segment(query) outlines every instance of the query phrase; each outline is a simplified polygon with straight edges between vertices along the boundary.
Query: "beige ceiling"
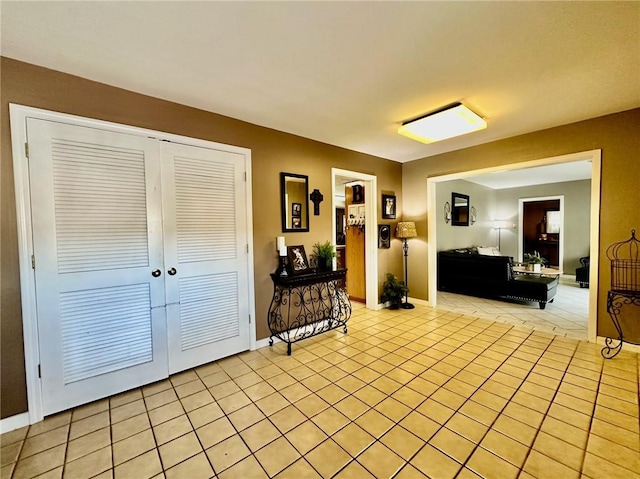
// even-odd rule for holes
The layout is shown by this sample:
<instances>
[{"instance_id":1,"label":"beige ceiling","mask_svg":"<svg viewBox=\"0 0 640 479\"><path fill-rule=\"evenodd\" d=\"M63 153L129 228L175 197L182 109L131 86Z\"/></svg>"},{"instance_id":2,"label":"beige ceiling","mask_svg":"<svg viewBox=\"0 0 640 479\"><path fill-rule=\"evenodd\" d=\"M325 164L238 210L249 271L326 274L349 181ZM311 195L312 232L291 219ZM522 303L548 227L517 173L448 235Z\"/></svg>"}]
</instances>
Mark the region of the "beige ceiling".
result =
<instances>
[{"instance_id":1,"label":"beige ceiling","mask_svg":"<svg viewBox=\"0 0 640 479\"><path fill-rule=\"evenodd\" d=\"M640 106L640 2L158 2L1 2L1 55L20 60L362 152L402 162ZM400 123L456 101L463 101L488 120L488 129L426 146L395 133Z\"/></svg>"}]
</instances>

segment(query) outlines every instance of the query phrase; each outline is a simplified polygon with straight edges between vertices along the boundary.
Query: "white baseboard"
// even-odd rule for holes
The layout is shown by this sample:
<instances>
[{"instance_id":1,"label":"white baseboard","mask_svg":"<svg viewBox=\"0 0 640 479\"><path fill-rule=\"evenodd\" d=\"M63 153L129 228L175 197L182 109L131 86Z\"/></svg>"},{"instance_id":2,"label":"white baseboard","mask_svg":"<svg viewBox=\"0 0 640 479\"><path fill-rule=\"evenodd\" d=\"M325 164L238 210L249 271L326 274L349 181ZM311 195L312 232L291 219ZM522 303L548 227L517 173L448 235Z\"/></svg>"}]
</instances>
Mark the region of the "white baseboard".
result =
<instances>
[{"instance_id":1,"label":"white baseboard","mask_svg":"<svg viewBox=\"0 0 640 479\"><path fill-rule=\"evenodd\" d=\"M409 303L416 304L424 306L431 306L431 304L429 301L416 298L409 297L408 299Z\"/></svg>"},{"instance_id":2,"label":"white baseboard","mask_svg":"<svg viewBox=\"0 0 640 479\"><path fill-rule=\"evenodd\" d=\"M0 435L22 427L29 425L29 412L19 414L6 418L0 420Z\"/></svg>"},{"instance_id":3,"label":"white baseboard","mask_svg":"<svg viewBox=\"0 0 640 479\"><path fill-rule=\"evenodd\" d=\"M411 304L416 304L424 306L431 306L430 302L428 301L416 298L408 297L407 301ZM389 302L385 303L380 303L377 308L378 310L388 308L389 306ZM403 302L404 304L404 299Z\"/></svg>"},{"instance_id":4,"label":"white baseboard","mask_svg":"<svg viewBox=\"0 0 640 479\"><path fill-rule=\"evenodd\" d=\"M622 351L624 351L634 353L640 353L640 345L637 345L624 342L622 346ZM598 336L596 339L596 344L603 345L604 347L606 338L604 337ZM618 344L618 340L614 340L614 345Z\"/></svg>"}]
</instances>

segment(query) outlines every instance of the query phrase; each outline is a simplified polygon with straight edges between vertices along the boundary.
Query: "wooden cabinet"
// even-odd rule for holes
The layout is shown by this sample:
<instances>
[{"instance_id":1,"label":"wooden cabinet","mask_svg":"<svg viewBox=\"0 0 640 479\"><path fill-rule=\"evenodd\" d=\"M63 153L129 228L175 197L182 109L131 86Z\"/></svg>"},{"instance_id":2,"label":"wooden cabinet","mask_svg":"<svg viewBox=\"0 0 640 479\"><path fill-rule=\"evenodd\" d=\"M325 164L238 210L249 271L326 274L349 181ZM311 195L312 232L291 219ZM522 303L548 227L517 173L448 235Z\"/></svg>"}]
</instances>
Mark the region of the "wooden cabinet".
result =
<instances>
[{"instance_id":1,"label":"wooden cabinet","mask_svg":"<svg viewBox=\"0 0 640 479\"><path fill-rule=\"evenodd\" d=\"M549 211L559 211L559 200L545 200L543 201L532 201L524 203L523 212L523 253L529 253L538 252L540 256L546 259L548 266L559 267L559 255L560 233L548 233L548 226L547 215Z\"/></svg>"},{"instance_id":2,"label":"wooden cabinet","mask_svg":"<svg viewBox=\"0 0 640 479\"><path fill-rule=\"evenodd\" d=\"M365 302L366 294L365 268L366 264L365 235L366 224L349 224L349 218L347 218L347 225L345 239L345 266L348 270L346 278L346 289L351 299L360 302ZM359 212L359 208L365 203L355 203L352 188L346 188L345 195L345 202L347 213L354 210ZM363 217L362 222L364 223L364 208L362 208ZM362 192L361 201L364 197Z\"/></svg>"}]
</instances>

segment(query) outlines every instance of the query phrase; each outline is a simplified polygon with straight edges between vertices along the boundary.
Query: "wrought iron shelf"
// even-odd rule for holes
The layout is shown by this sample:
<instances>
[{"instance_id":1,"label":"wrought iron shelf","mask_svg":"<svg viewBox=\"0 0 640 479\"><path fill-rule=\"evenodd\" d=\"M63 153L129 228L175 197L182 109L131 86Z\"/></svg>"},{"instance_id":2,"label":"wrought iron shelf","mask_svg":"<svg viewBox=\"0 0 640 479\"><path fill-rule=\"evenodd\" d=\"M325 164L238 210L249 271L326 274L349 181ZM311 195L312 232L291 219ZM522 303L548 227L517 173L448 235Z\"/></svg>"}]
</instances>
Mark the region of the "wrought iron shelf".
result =
<instances>
[{"instance_id":1,"label":"wrought iron shelf","mask_svg":"<svg viewBox=\"0 0 640 479\"><path fill-rule=\"evenodd\" d=\"M269 343L272 347L275 337L287 343L287 354L291 355L293 343L328 331L342 327L345 334L347 333L347 322L351 315L352 309L348 295L342 286L346 275L347 269L339 269L335 271L330 271L284 277L276 274L270 274L274 285L274 291L268 315L268 324L271 334Z\"/></svg>"},{"instance_id":2,"label":"wrought iron shelf","mask_svg":"<svg viewBox=\"0 0 640 479\"><path fill-rule=\"evenodd\" d=\"M625 305L640 306L640 241L635 236L636 231L632 228L631 236L628 240L615 243L608 247L606 254L611 263L611 288L608 292L607 301L607 312L611 318L619 338L606 337L605 346L601 351L601 355L606 359L610 359L616 356L621 350L624 342L637 344L624 337L620 314Z\"/></svg>"},{"instance_id":3,"label":"wrought iron shelf","mask_svg":"<svg viewBox=\"0 0 640 479\"><path fill-rule=\"evenodd\" d=\"M609 290L607 298L607 312L611 318L618 334L618 338L605 337L605 346L601 351L602 356L606 359L610 359L616 356L621 350L624 341L631 342L624 339L622 328L619 316L623 306L627 305L640 306L640 291Z\"/></svg>"}]
</instances>

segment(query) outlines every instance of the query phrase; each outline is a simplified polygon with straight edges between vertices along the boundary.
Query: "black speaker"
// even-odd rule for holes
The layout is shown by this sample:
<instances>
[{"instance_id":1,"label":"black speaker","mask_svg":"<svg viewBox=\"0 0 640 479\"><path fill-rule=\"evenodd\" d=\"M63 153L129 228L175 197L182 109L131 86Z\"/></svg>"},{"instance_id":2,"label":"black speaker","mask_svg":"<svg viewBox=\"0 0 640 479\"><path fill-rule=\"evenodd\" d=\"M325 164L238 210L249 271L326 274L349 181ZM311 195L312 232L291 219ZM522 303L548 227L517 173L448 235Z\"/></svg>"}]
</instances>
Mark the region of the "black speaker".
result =
<instances>
[{"instance_id":1,"label":"black speaker","mask_svg":"<svg viewBox=\"0 0 640 479\"><path fill-rule=\"evenodd\" d=\"M390 248L391 233L390 232L390 225L380 224L382 225L378 225L378 248Z\"/></svg>"}]
</instances>

